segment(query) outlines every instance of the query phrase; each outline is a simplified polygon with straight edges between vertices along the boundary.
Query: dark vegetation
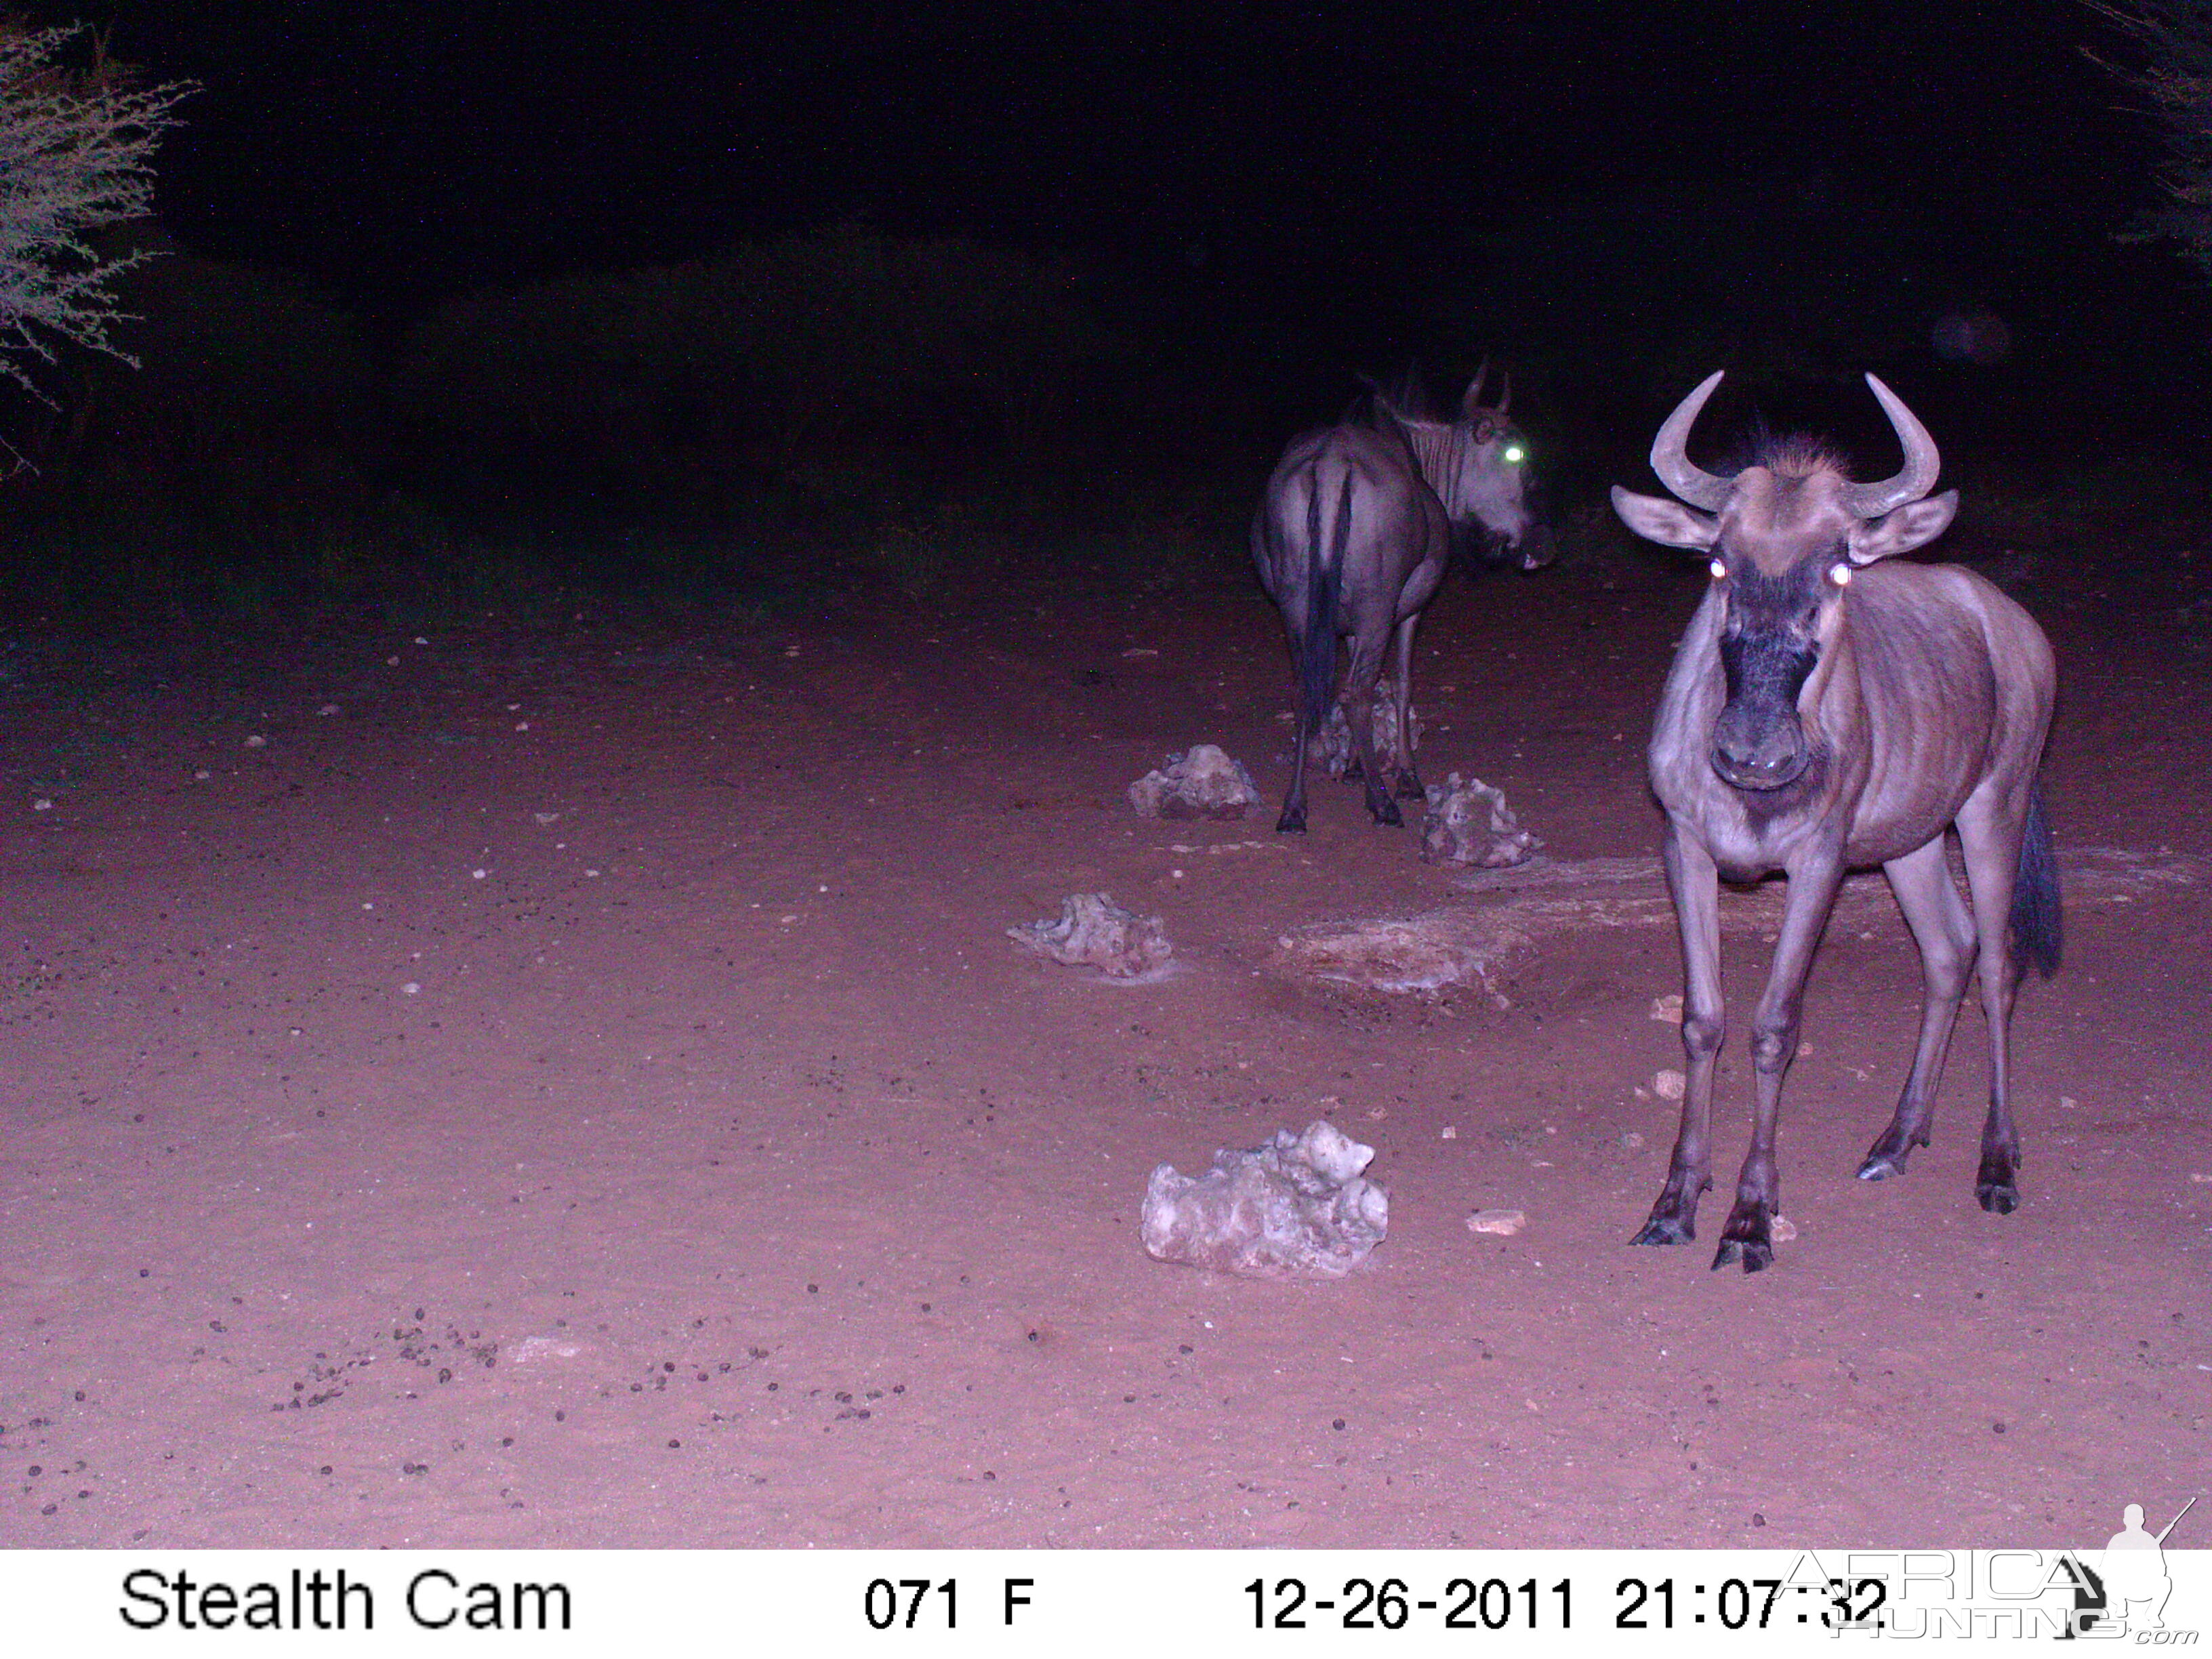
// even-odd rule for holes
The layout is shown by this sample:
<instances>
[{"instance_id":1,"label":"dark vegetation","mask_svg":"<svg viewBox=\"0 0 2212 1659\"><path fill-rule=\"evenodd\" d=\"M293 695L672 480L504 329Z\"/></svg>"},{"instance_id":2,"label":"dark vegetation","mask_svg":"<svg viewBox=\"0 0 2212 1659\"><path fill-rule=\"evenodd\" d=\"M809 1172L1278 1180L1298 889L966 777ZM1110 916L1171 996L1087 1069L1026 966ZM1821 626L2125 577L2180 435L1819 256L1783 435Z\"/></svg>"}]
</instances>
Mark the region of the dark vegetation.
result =
<instances>
[{"instance_id":1,"label":"dark vegetation","mask_svg":"<svg viewBox=\"0 0 2212 1659\"><path fill-rule=\"evenodd\" d=\"M1423 364L1443 383L1488 353L1510 364L1569 558L1620 545L1602 487L1643 476L1644 434L1687 385L1725 366L1721 426L1763 412L1824 427L1878 471L1890 454L1857 376L1870 367L1899 386L1944 442L1947 479L1967 489L1966 519L2032 552L2087 515L2197 488L2176 449L2198 442L2211 375L2199 295L2172 254L2059 219L2020 227L1995 261L1950 262L1946 234L1839 182L1779 175L1771 190L1636 203L1590 196L1506 235L1474 233L1375 270L1285 270L1217 250L1170 261L1076 264L1030 250L846 226L735 246L702 260L441 297L344 297L285 275L173 251L128 276L120 337L143 368L79 351L40 377L52 408L15 393L1 415L32 465L0 485L0 585L17 613L147 623L357 602L407 617L561 606L581 596L711 605L755 617L872 590L927 602L995 573L1074 570L1116 586L1243 580L1243 532L1261 481L1290 433L1340 415L1367 374Z\"/></svg>"}]
</instances>

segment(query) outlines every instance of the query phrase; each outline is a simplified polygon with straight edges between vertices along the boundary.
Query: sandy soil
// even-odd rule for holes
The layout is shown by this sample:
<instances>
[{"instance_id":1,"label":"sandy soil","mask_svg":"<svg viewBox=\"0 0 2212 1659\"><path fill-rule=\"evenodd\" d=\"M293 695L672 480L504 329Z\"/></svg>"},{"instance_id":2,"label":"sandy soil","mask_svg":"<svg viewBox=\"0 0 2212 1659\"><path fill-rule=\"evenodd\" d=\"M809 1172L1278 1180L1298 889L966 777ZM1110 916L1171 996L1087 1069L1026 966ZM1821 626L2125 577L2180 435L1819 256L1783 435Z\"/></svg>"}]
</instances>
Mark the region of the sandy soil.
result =
<instances>
[{"instance_id":1,"label":"sandy soil","mask_svg":"<svg viewBox=\"0 0 2212 1659\"><path fill-rule=\"evenodd\" d=\"M2169 1515L2211 1460L2212 1121L2207 1115L2206 659L2166 557L2104 571L2079 562L2021 590L2058 642L2067 686L2050 781L2070 872L2068 969L2025 996L2014 1054L2027 1156L2019 1213L1990 1218L1972 1200L1983 1027L1964 1017L1935 1145L1896 1182L1850 1178L1893 1103L1917 1012L1916 957L1881 890L1850 897L1820 957L1784 1118L1784 1207L1800 1231L1764 1276L1707 1271L1711 1251L1627 1249L1662 1176L1674 1110L1651 1091L1680 1048L1651 1002L1680 988L1675 949L1646 865L1657 839L1639 756L1658 682L1698 580L1655 559L1449 586L1424 638L1425 766L1500 783L1572 896L1482 990L1421 999L1317 988L1284 969L1275 941L1290 928L1363 918L1474 915L1499 896L1413 857L1418 831L1370 828L1352 788L1321 784L1305 840L1271 825L1140 823L1121 791L1170 750L1211 739L1249 762L1272 799L1286 779L1287 674L1273 615L1244 584L1150 595L1025 587L994 604L854 603L826 622L754 629L636 617L399 631L349 616L276 638L186 640L68 662L26 628L0 708L0 1543L21 1546L2098 1545L2127 1500ZM1393 1228L1365 1270L1334 1284L1246 1283L1152 1262L1134 1240L1146 1176L1326 1115L1379 1149ZM1095 889L1166 919L1176 966L1157 982L1124 987L1017 951L1003 930ZM1730 988L1750 994L1771 905L1728 898ZM1723 1182L1741 1151L1749 1080L1739 1035L1723 1068ZM1524 1209L1517 1237L1470 1232L1482 1206Z\"/></svg>"}]
</instances>

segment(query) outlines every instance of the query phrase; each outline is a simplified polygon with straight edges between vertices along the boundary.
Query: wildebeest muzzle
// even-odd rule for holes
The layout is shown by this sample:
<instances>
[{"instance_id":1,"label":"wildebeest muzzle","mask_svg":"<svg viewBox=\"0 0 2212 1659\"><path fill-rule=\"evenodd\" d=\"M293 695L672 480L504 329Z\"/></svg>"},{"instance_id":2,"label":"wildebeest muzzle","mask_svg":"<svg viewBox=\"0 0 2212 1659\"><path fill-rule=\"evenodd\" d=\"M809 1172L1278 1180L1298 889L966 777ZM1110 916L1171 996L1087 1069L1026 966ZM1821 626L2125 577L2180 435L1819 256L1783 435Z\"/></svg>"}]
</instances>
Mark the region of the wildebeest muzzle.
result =
<instances>
[{"instance_id":1,"label":"wildebeest muzzle","mask_svg":"<svg viewBox=\"0 0 2212 1659\"><path fill-rule=\"evenodd\" d=\"M1796 709L1797 698L1815 663L1817 652L1789 637L1747 633L1723 640L1721 652L1728 693L1726 704L1715 724L1711 760L1715 773L1734 787L1763 792L1785 787L1803 775L1812 757Z\"/></svg>"}]
</instances>

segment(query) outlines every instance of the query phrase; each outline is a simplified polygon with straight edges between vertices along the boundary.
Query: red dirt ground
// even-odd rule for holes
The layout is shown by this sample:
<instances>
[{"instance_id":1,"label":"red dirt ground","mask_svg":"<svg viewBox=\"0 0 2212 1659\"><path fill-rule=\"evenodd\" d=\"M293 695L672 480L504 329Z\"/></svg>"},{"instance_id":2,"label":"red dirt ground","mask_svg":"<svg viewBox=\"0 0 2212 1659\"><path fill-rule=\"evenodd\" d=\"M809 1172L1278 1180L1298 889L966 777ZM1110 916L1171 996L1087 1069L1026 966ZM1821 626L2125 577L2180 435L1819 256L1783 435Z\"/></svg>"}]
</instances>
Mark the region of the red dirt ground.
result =
<instances>
[{"instance_id":1,"label":"red dirt ground","mask_svg":"<svg viewBox=\"0 0 2212 1659\"><path fill-rule=\"evenodd\" d=\"M1784 1209L1802 1231L1763 1276L1707 1271L1748 1106L1740 1024L1723 1066L1720 1173L1692 1249L1627 1249L1662 1176L1674 1109L1647 1092L1680 1048L1650 1004L1680 986L1666 927L1583 927L1539 939L1492 999L1333 996L1269 968L1285 927L1478 902L1323 781L1310 836L1134 819L1121 789L1170 750L1218 740L1280 791L1289 680L1273 616L1243 582L1146 596L1027 591L990 607L853 604L826 622L757 629L623 619L402 630L341 617L310 635L108 652L66 672L29 660L0 702L7 831L0 844L0 1543L18 1546L2097 1546L2129 1500L2169 1515L2211 1460L2212 1122L2207 1121L2206 659L2166 576L2077 564L2023 592L2058 644L2066 687L2050 776L2063 850L2084 884L2069 897L2068 968L2025 994L2015 1036L2025 1206L1993 1218L1972 1200L1984 1033L1963 1017L1935 1142L1896 1182L1850 1178L1894 1102L1917 1015L1917 958L1885 894L1851 901L1819 958L1784 1117ZM1657 840L1640 746L1696 573L1627 558L1447 588L1424 635L1425 767L1497 781L1559 860L1649 856ZM1244 1283L1152 1262L1134 1239L1146 1175L1327 1115L1378 1148L1393 1228L1365 1270L1334 1284ZM1166 919L1179 971L1131 988L1018 953L1002 931L1095 889ZM1729 986L1743 1006L1765 966L1759 898L1730 897ZM1518 1237L1473 1234L1464 1218L1492 1205L1528 1212Z\"/></svg>"}]
</instances>

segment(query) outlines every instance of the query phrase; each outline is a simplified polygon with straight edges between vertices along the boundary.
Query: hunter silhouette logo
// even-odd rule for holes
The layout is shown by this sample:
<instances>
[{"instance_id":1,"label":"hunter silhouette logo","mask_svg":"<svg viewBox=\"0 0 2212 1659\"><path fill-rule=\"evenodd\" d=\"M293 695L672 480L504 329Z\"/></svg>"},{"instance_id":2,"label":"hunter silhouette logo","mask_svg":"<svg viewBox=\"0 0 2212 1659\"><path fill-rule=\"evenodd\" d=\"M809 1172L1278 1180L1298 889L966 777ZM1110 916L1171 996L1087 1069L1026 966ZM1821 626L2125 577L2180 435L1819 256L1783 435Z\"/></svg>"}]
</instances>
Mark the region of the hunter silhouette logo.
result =
<instances>
[{"instance_id":1,"label":"hunter silhouette logo","mask_svg":"<svg viewBox=\"0 0 2212 1659\"><path fill-rule=\"evenodd\" d=\"M2119 1631L2163 1631L2162 1613L2172 1587L2163 1554L2163 1542L2197 1500L2192 1496L2171 1522L2154 1536L2144 1528L2142 1506L2130 1503L2123 1511L2124 1528L2107 1541L2099 1572L2106 1603L2105 1613Z\"/></svg>"}]
</instances>

